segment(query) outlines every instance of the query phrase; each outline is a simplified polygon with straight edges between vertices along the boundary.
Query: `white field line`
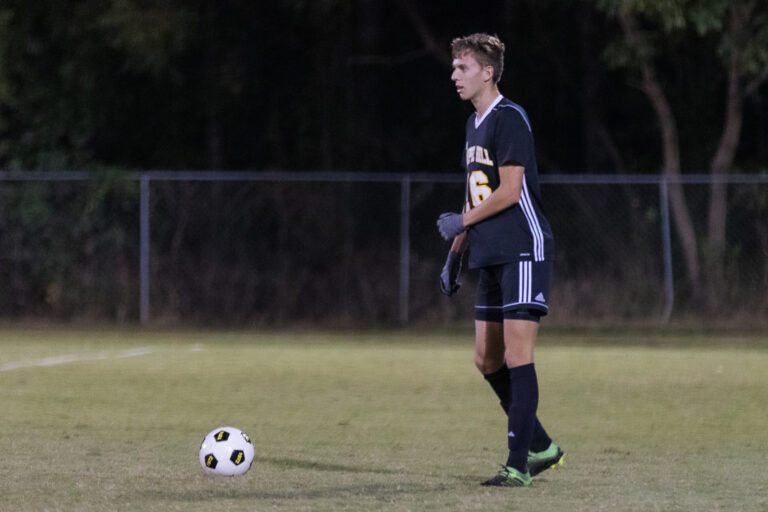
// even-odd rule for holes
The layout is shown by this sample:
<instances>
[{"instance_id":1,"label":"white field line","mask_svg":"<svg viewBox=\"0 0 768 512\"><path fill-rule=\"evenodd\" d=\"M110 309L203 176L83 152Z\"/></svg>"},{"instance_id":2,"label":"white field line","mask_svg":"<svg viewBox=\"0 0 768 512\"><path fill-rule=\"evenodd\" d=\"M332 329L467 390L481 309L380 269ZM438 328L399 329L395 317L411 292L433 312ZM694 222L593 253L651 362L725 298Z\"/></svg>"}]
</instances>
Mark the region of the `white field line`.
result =
<instances>
[{"instance_id":1,"label":"white field line","mask_svg":"<svg viewBox=\"0 0 768 512\"><path fill-rule=\"evenodd\" d=\"M6 363L0 366L0 372L35 367L46 367L78 362L102 360L127 358L141 356L151 354L157 350L150 347L143 347L121 351L116 353L105 352L101 352L93 354L73 354L48 357L39 359L13 362Z\"/></svg>"}]
</instances>

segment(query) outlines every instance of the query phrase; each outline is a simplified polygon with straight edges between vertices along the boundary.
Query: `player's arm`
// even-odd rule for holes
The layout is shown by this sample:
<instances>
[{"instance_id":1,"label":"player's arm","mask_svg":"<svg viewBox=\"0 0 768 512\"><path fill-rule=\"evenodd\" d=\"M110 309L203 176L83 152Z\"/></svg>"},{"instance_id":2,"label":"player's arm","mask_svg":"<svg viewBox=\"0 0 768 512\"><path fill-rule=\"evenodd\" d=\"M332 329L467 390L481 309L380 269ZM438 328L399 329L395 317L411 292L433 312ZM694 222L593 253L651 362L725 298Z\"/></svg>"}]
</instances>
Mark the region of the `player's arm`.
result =
<instances>
[{"instance_id":1,"label":"player's arm","mask_svg":"<svg viewBox=\"0 0 768 512\"><path fill-rule=\"evenodd\" d=\"M439 230L444 239L450 240L464 232L466 228L499 213L517 203L520 199L523 183L524 167L517 165L504 165L499 167L500 185L483 201L473 208L461 214L448 212L441 214L437 222Z\"/></svg>"},{"instance_id":2,"label":"player's arm","mask_svg":"<svg viewBox=\"0 0 768 512\"><path fill-rule=\"evenodd\" d=\"M453 240L450 250L452 253L462 254L466 248L467 240L466 233L462 232L457 235Z\"/></svg>"},{"instance_id":3,"label":"player's arm","mask_svg":"<svg viewBox=\"0 0 768 512\"><path fill-rule=\"evenodd\" d=\"M462 216L462 222L464 227L468 227L497 214L517 203L521 196L524 172L524 167L517 165L504 165L499 167L499 172L500 182L499 187L495 190L481 203L468 211L464 212Z\"/></svg>"}]
</instances>

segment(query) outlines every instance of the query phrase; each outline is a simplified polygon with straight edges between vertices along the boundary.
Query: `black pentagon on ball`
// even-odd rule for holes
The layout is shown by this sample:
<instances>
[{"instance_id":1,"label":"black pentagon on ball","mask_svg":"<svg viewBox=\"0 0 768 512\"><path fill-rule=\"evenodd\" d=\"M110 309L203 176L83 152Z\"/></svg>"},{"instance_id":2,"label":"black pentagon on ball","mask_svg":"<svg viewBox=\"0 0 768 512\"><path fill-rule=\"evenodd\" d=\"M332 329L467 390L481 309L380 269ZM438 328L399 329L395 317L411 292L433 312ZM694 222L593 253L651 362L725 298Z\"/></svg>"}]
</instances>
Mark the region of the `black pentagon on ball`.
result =
<instances>
[{"instance_id":1,"label":"black pentagon on ball","mask_svg":"<svg viewBox=\"0 0 768 512\"><path fill-rule=\"evenodd\" d=\"M218 463L218 461L216 458L213 454L207 454L205 457L205 463L206 467L213 469L215 469Z\"/></svg>"},{"instance_id":2,"label":"black pentagon on ball","mask_svg":"<svg viewBox=\"0 0 768 512\"><path fill-rule=\"evenodd\" d=\"M222 430L215 434L214 438L216 442L220 442L228 440L228 439L230 435L228 431Z\"/></svg>"},{"instance_id":3,"label":"black pentagon on ball","mask_svg":"<svg viewBox=\"0 0 768 512\"><path fill-rule=\"evenodd\" d=\"M243 451L241 450L234 450L231 455L230 460L234 463L232 464L238 465L242 464L245 460L245 455Z\"/></svg>"}]
</instances>

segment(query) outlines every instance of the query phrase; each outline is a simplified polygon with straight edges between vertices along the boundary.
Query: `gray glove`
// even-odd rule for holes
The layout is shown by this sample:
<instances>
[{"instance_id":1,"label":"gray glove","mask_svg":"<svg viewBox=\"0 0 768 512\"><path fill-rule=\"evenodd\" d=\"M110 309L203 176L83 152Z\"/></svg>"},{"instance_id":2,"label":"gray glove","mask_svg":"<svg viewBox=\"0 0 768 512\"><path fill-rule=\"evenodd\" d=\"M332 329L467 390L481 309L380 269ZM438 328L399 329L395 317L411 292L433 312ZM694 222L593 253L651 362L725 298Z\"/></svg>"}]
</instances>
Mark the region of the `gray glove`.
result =
<instances>
[{"instance_id":1,"label":"gray glove","mask_svg":"<svg viewBox=\"0 0 768 512\"><path fill-rule=\"evenodd\" d=\"M460 214L447 212L440 215L437 223L441 236L446 240L450 241L466 229L463 224L462 215Z\"/></svg>"},{"instance_id":2,"label":"gray glove","mask_svg":"<svg viewBox=\"0 0 768 512\"><path fill-rule=\"evenodd\" d=\"M457 281L461 271L461 265L462 261L461 254L451 251L449 251L445 264L440 275L440 289L443 294L449 296L453 295L462 285Z\"/></svg>"}]
</instances>

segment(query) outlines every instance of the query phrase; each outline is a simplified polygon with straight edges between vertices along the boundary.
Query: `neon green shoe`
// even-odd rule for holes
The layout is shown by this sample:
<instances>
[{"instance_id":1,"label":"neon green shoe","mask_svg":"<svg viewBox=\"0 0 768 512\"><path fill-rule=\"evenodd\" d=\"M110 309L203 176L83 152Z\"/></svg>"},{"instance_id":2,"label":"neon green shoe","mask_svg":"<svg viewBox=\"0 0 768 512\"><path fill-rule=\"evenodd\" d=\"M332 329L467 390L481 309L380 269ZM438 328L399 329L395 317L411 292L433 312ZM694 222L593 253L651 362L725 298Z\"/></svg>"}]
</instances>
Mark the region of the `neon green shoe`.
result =
<instances>
[{"instance_id":1,"label":"neon green shoe","mask_svg":"<svg viewBox=\"0 0 768 512\"><path fill-rule=\"evenodd\" d=\"M482 483L483 486L521 487L526 487L531 485L532 479L530 473L522 473L514 468L507 466L502 466L502 470L494 477Z\"/></svg>"},{"instance_id":2,"label":"neon green shoe","mask_svg":"<svg viewBox=\"0 0 768 512\"><path fill-rule=\"evenodd\" d=\"M564 465L564 453L553 441L546 450L538 452L529 452L527 462L529 469L530 475L534 476L548 469Z\"/></svg>"}]
</instances>

